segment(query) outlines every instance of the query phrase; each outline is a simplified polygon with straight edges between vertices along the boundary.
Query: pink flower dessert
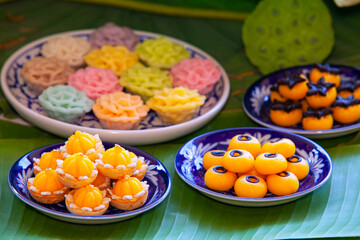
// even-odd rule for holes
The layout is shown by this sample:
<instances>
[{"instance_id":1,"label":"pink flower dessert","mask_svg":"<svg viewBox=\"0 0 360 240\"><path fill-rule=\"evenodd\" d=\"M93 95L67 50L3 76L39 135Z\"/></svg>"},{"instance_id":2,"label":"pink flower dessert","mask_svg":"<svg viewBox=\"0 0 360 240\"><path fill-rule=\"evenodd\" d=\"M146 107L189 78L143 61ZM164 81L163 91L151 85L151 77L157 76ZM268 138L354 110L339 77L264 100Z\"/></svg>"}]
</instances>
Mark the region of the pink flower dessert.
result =
<instances>
[{"instance_id":1,"label":"pink flower dessert","mask_svg":"<svg viewBox=\"0 0 360 240\"><path fill-rule=\"evenodd\" d=\"M191 59L184 59L180 62L171 68L170 74L173 78L173 87L185 86L191 89L197 89L199 93L203 95L208 93L212 90L215 83L220 79L221 75L221 71L219 66L215 65L214 61L210 59L193 58Z\"/></svg>"},{"instance_id":2,"label":"pink flower dessert","mask_svg":"<svg viewBox=\"0 0 360 240\"><path fill-rule=\"evenodd\" d=\"M135 46L139 43L139 37L135 35L131 29L127 27L121 27L111 22L109 22L94 31L91 35L89 40L91 45L96 48L100 48L104 45L117 46L126 46L129 50L133 51Z\"/></svg>"},{"instance_id":3,"label":"pink flower dessert","mask_svg":"<svg viewBox=\"0 0 360 240\"><path fill-rule=\"evenodd\" d=\"M89 66L83 69L79 69L74 73L69 76L68 85L75 87L77 89L86 93L86 96L93 100L95 100L102 95L109 93L112 93L118 91L122 91L123 87L119 83L118 78L114 72L110 69L103 69Z\"/></svg>"}]
</instances>

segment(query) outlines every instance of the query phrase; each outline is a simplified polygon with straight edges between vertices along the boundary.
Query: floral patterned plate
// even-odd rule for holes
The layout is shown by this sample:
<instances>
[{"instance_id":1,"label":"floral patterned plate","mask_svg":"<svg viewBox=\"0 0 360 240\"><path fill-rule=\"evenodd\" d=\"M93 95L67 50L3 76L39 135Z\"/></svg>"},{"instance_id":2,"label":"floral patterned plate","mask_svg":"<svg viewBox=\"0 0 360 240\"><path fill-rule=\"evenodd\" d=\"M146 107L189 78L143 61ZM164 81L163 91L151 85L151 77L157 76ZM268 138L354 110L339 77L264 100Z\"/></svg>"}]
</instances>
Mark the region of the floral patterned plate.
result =
<instances>
[{"instance_id":1,"label":"floral patterned plate","mask_svg":"<svg viewBox=\"0 0 360 240\"><path fill-rule=\"evenodd\" d=\"M103 129L99 121L92 112L86 114L76 122L72 124L60 121L49 117L47 113L40 105L37 96L30 90L20 74L23 64L27 61L41 55L41 48L49 39L66 35L87 39L94 30L81 30L56 34L39 39L24 46L15 52L5 63L1 72L1 87L8 101L25 120L38 127L59 136L66 138L77 130L94 134L99 134L100 138L105 141L123 144L136 145L153 144L168 141L185 135L205 125L219 113L226 102L230 91L230 82L226 73L220 64L207 53L185 42L163 35L141 31L135 31L141 41L162 36L178 44L182 45L189 51L192 58L212 59L221 68L221 78L215 85L212 91L206 95L206 101L201 107L197 116L193 119L183 123L169 126L164 125L163 123L154 111L150 111L148 115L142 120L138 128L133 130L119 130Z\"/></svg>"},{"instance_id":2,"label":"floral patterned plate","mask_svg":"<svg viewBox=\"0 0 360 240\"><path fill-rule=\"evenodd\" d=\"M332 170L332 164L331 159L327 152L319 145L312 141L304 137L294 134L266 128L230 128L207 133L194 138L181 147L175 158L175 168L179 176L188 184L202 193L209 197L224 203L240 206L256 207L271 206L277 205L293 201L304 196L322 186L330 177ZM204 178L205 170L202 166L202 158L207 151L218 149L219 150L226 150L232 137L239 134L248 134L257 138L262 144L271 139L284 138L292 139L296 146L296 153L304 158L308 161L310 168L310 172L306 178L300 181L300 187L296 193L286 196L277 196L269 193L263 198L247 198L237 197L233 190L222 192L212 190L207 187L204 182Z\"/></svg>"},{"instance_id":3,"label":"floral patterned plate","mask_svg":"<svg viewBox=\"0 0 360 240\"><path fill-rule=\"evenodd\" d=\"M280 70L265 76L252 84L247 90L243 99L243 107L245 112L252 120L261 125L267 127L299 134L310 138L317 139L336 137L352 133L360 130L360 120L352 124L341 124L335 122L333 128L328 130L320 130L316 131L304 130L300 124L288 128L275 125L271 120L269 115L270 109L270 88L276 83L279 78L284 76L285 71L293 72L301 70L304 75L308 75L313 68L313 65L308 65L304 66L301 66ZM360 80L360 68L337 65L330 65L339 68L342 72L340 76L342 81L346 81L354 77Z\"/></svg>"},{"instance_id":4,"label":"floral patterned plate","mask_svg":"<svg viewBox=\"0 0 360 240\"><path fill-rule=\"evenodd\" d=\"M171 183L169 172L161 162L149 154L133 147L122 145L121 146L128 150L133 152L138 156L143 156L149 167L143 181L147 181L149 185L149 193L148 198L143 206L137 209L130 211L119 210L110 206L103 216L86 216L71 214L66 208L64 201L57 204L44 204L36 202L30 195L27 186L27 180L34 176L33 171L33 158L39 158L42 153L57 149L65 143L59 143L51 145L45 146L28 153L15 162L9 171L8 180L9 185L14 194L22 201L43 213L53 218L69 222L85 224L99 224L116 222L128 219L134 217L155 207L159 204L166 198L170 191ZM114 144L105 142L104 145L105 149L113 147Z\"/></svg>"}]
</instances>

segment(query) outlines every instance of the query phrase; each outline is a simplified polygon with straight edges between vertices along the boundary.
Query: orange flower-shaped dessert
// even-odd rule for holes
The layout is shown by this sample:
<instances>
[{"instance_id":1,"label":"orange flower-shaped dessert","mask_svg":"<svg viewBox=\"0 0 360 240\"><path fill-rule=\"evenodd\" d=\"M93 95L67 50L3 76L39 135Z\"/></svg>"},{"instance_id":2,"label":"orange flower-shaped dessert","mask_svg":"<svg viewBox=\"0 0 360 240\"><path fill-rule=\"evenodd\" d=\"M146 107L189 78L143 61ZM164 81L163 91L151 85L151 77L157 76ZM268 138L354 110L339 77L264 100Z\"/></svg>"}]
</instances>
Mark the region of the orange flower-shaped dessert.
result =
<instances>
[{"instance_id":1,"label":"orange flower-shaped dessert","mask_svg":"<svg viewBox=\"0 0 360 240\"><path fill-rule=\"evenodd\" d=\"M39 173L33 178L28 179L27 186L31 196L37 201L43 203L48 204L52 204L60 202L65 199L65 195L69 190L69 188L63 185L59 180L57 174L55 170L49 168L44 170Z\"/></svg>"},{"instance_id":2,"label":"orange flower-shaped dessert","mask_svg":"<svg viewBox=\"0 0 360 240\"><path fill-rule=\"evenodd\" d=\"M77 131L71 136L70 136L68 140L62 148L60 149L65 159L68 155L72 155L76 153L81 153L88 156L90 160L94 162L100 155L104 150L103 144L97 134L96 135L92 135L88 133L84 132Z\"/></svg>"},{"instance_id":3,"label":"orange flower-shaped dessert","mask_svg":"<svg viewBox=\"0 0 360 240\"><path fill-rule=\"evenodd\" d=\"M133 175L136 170L138 158L133 152L127 150L120 146L116 144L113 148L108 149L104 152L101 160L96 160L97 165L99 172L103 175L112 179L120 179L125 175L129 175L129 176Z\"/></svg>"},{"instance_id":4,"label":"orange flower-shaped dessert","mask_svg":"<svg viewBox=\"0 0 360 240\"><path fill-rule=\"evenodd\" d=\"M148 165L147 167L147 164L145 162L143 157L139 157L137 161L137 164L136 169L132 176L137 178L141 181L144 177L146 173Z\"/></svg>"},{"instance_id":5,"label":"orange flower-shaped dessert","mask_svg":"<svg viewBox=\"0 0 360 240\"><path fill-rule=\"evenodd\" d=\"M71 191L66 197L66 206L69 211L74 214L83 215L101 215L105 213L109 206L111 200L105 197L106 195L106 191L101 191L96 187L92 185L88 185L81 188Z\"/></svg>"},{"instance_id":6,"label":"orange flower-shaped dessert","mask_svg":"<svg viewBox=\"0 0 360 240\"><path fill-rule=\"evenodd\" d=\"M51 150L53 151L43 153L40 158L34 158L33 170L35 175L44 170L48 168L50 168L54 170L57 168L57 160L64 160L62 155L60 151L58 150Z\"/></svg>"},{"instance_id":7,"label":"orange flower-shaped dessert","mask_svg":"<svg viewBox=\"0 0 360 240\"><path fill-rule=\"evenodd\" d=\"M126 175L121 179L116 182L112 189L108 189L111 199L111 205L116 208L123 210L130 210L138 208L144 204L148 196L148 186L146 182L140 182L137 178Z\"/></svg>"},{"instance_id":8,"label":"orange flower-shaped dessert","mask_svg":"<svg viewBox=\"0 0 360 240\"><path fill-rule=\"evenodd\" d=\"M57 170L60 181L66 186L72 188L79 188L90 184L95 181L98 174L95 164L85 155L81 153L77 153L69 156L63 161L58 161L58 166Z\"/></svg>"}]
</instances>

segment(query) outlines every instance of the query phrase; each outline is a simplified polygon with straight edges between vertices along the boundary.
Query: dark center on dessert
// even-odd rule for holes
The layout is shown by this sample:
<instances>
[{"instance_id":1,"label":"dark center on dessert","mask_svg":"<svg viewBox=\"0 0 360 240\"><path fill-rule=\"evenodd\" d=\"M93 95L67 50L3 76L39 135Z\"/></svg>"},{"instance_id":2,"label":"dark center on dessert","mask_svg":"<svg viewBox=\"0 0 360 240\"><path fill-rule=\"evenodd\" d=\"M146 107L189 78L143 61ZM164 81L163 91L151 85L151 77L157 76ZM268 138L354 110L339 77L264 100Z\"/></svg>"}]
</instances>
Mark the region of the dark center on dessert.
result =
<instances>
[{"instance_id":1,"label":"dark center on dessert","mask_svg":"<svg viewBox=\"0 0 360 240\"><path fill-rule=\"evenodd\" d=\"M278 153L267 153L263 155L267 158L276 158L278 155Z\"/></svg>"},{"instance_id":2,"label":"dark center on dessert","mask_svg":"<svg viewBox=\"0 0 360 240\"><path fill-rule=\"evenodd\" d=\"M277 174L278 176L282 177L286 177L290 175L289 172L285 171L282 172Z\"/></svg>"},{"instance_id":3,"label":"dark center on dessert","mask_svg":"<svg viewBox=\"0 0 360 240\"><path fill-rule=\"evenodd\" d=\"M325 72L333 74L341 74L341 70L337 68L333 67L332 67L328 64L324 64L324 65L317 63L316 62L313 66L321 72Z\"/></svg>"},{"instance_id":4,"label":"dark center on dessert","mask_svg":"<svg viewBox=\"0 0 360 240\"><path fill-rule=\"evenodd\" d=\"M214 172L221 174L228 172L227 171L224 167L220 166L217 166L213 167Z\"/></svg>"},{"instance_id":5,"label":"dark center on dessert","mask_svg":"<svg viewBox=\"0 0 360 240\"><path fill-rule=\"evenodd\" d=\"M307 84L309 88L309 89L307 92L306 96L310 96L318 94L321 96L326 96L328 90L333 87L335 86L335 84L331 82L326 82L324 78L325 77L321 77L317 83L308 82Z\"/></svg>"},{"instance_id":6,"label":"dark center on dessert","mask_svg":"<svg viewBox=\"0 0 360 240\"><path fill-rule=\"evenodd\" d=\"M219 151L215 150L211 152L211 155L219 157L224 155L226 153L223 151Z\"/></svg>"},{"instance_id":7,"label":"dark center on dessert","mask_svg":"<svg viewBox=\"0 0 360 240\"><path fill-rule=\"evenodd\" d=\"M337 89L339 91L337 92L346 91L353 92L355 89L355 85L356 77L353 78L349 80L343 81L341 81L341 82Z\"/></svg>"},{"instance_id":8,"label":"dark center on dessert","mask_svg":"<svg viewBox=\"0 0 360 240\"><path fill-rule=\"evenodd\" d=\"M296 155L294 155L289 158L287 160L292 163L296 163L301 162L301 157Z\"/></svg>"},{"instance_id":9,"label":"dark center on dessert","mask_svg":"<svg viewBox=\"0 0 360 240\"><path fill-rule=\"evenodd\" d=\"M252 137L251 137L247 135L240 135L238 138L239 141L248 141L252 140Z\"/></svg>"},{"instance_id":10,"label":"dark center on dessert","mask_svg":"<svg viewBox=\"0 0 360 240\"><path fill-rule=\"evenodd\" d=\"M301 109L302 107L301 103L294 102L290 100L288 100L284 102L280 102L276 100L275 100L273 104L271 104L271 109L274 110L279 110L284 111L288 113L295 109Z\"/></svg>"},{"instance_id":11,"label":"dark center on dessert","mask_svg":"<svg viewBox=\"0 0 360 240\"><path fill-rule=\"evenodd\" d=\"M303 112L303 117L315 117L319 119L325 116L332 114L333 111L329 108L324 108L314 109L309 107L306 111Z\"/></svg>"},{"instance_id":12,"label":"dark center on dessert","mask_svg":"<svg viewBox=\"0 0 360 240\"><path fill-rule=\"evenodd\" d=\"M356 98L355 99L353 95L351 95L346 98L340 97L342 96L337 96L336 100L332 103L331 107L342 107L346 108L347 107L356 105L360 104L360 99Z\"/></svg>"},{"instance_id":13,"label":"dark center on dessert","mask_svg":"<svg viewBox=\"0 0 360 240\"><path fill-rule=\"evenodd\" d=\"M246 179L245 177L246 181L247 181L251 183L258 183L259 181L259 180L256 176L252 175L248 175L247 177L246 175Z\"/></svg>"},{"instance_id":14,"label":"dark center on dessert","mask_svg":"<svg viewBox=\"0 0 360 240\"><path fill-rule=\"evenodd\" d=\"M277 83L280 85L287 85L291 89L298 83L306 81L306 79L302 76L300 71L296 71L293 73L288 72L290 71L286 71L283 78L280 78Z\"/></svg>"},{"instance_id":15,"label":"dark center on dessert","mask_svg":"<svg viewBox=\"0 0 360 240\"><path fill-rule=\"evenodd\" d=\"M230 156L233 157L239 157L243 155L243 152L240 150L233 150L230 152Z\"/></svg>"}]
</instances>

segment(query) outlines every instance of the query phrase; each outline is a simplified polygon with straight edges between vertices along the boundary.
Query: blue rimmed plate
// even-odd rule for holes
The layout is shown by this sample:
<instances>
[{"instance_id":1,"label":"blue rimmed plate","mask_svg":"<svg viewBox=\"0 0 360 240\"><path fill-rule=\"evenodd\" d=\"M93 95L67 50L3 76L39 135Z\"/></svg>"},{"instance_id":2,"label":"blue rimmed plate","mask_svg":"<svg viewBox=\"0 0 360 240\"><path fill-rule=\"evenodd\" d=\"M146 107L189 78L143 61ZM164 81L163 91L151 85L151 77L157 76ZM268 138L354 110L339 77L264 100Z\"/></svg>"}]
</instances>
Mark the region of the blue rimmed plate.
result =
<instances>
[{"instance_id":1,"label":"blue rimmed plate","mask_svg":"<svg viewBox=\"0 0 360 240\"><path fill-rule=\"evenodd\" d=\"M304 130L300 124L290 127L283 127L275 125L270 118L270 89L276 83L279 78L284 76L285 71L289 71L291 73L301 70L304 75L308 74L313 69L313 65L307 65L305 66L301 66L289 68L277 71L268 75L264 76L250 86L245 93L243 100L243 107L245 112L252 120L261 125L267 127L303 135L304 136L315 139L329 138L341 136L355 132L360 130L360 120L351 124L342 124L334 122L333 128L328 130ZM330 65L340 69L342 72L340 76L342 81L346 81L354 77L360 80L360 68L338 65Z\"/></svg>"},{"instance_id":2,"label":"blue rimmed plate","mask_svg":"<svg viewBox=\"0 0 360 240\"><path fill-rule=\"evenodd\" d=\"M222 202L239 206L257 207L272 206L277 205L293 201L304 196L322 186L330 177L332 170L332 162L330 157L326 151L318 144L304 137L294 134L282 131L265 128L231 128L210 132L196 137L189 141L180 148L175 158L175 168L179 177L192 187L209 197ZM215 191L210 189L205 185L204 180L205 169L202 166L202 158L207 151L218 149L219 150L226 150L232 137L239 134L248 134L257 138L262 144L271 139L284 138L292 139L296 146L296 153L304 158L308 161L310 168L310 172L306 178L300 181L300 187L296 193L286 196L276 196L269 193L263 198L247 198L237 197L233 190L222 192Z\"/></svg>"},{"instance_id":3,"label":"blue rimmed plate","mask_svg":"<svg viewBox=\"0 0 360 240\"><path fill-rule=\"evenodd\" d=\"M228 77L222 66L213 58L207 53L188 43L163 35L141 31L134 31L139 37L141 41L151 38L156 38L161 36L165 37L171 41L184 46L190 53L192 58L197 57L205 59L212 59L221 68L221 77L210 93L206 95L206 101L195 118L183 123L169 126L165 126L155 112L151 111L141 122L138 128L133 130L115 130L103 129L100 123L91 111L75 123L71 124L50 118L47 113L40 105L36 95L30 91L22 78L20 71L24 63L29 60L41 55L41 48L49 39L66 35L88 39L93 30L82 30L62 33L49 36L30 43L17 50L5 63L1 72L1 87L8 101L23 118L32 124L44 130L65 138L77 130L94 134L99 134L100 138L105 141L123 144L136 145L151 144L168 141L185 135L205 125L219 113L225 104L229 95L230 89L230 82Z\"/></svg>"},{"instance_id":4,"label":"blue rimmed plate","mask_svg":"<svg viewBox=\"0 0 360 240\"><path fill-rule=\"evenodd\" d=\"M132 218L153 208L165 200L171 189L171 180L169 172L161 162L151 155L143 151L133 147L125 145L120 145L128 150L133 152L138 156L143 156L148 166L147 172L143 181L147 181L149 188L149 195L144 205L137 209L130 211L123 211L110 206L103 216L87 216L71 214L66 208L64 201L57 204L44 204L36 202L30 195L27 186L27 180L34 176L33 171L33 158L39 158L42 153L57 149L65 143L58 143L39 148L26 154L15 162L9 171L8 180L9 185L12 191L20 200L47 215L56 219L69 222L85 224L100 224L116 222ZM113 147L113 143L104 142L105 149Z\"/></svg>"}]
</instances>

